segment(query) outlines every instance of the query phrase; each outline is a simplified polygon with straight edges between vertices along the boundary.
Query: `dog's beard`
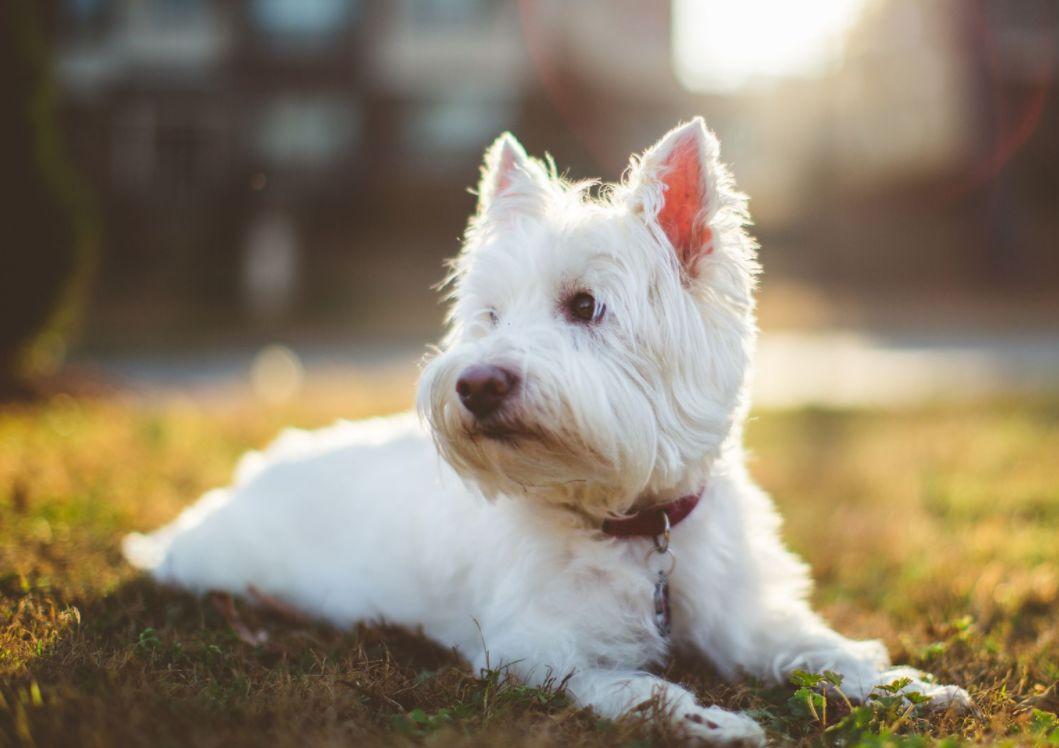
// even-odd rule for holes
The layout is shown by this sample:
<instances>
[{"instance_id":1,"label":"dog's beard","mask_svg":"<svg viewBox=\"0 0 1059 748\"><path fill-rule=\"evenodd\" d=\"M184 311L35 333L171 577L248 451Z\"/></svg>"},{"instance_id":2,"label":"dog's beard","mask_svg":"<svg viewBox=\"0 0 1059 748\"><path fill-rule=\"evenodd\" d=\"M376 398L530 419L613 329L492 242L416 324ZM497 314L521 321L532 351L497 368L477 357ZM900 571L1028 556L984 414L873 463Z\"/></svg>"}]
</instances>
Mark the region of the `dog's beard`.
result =
<instances>
[{"instance_id":1,"label":"dog's beard","mask_svg":"<svg viewBox=\"0 0 1059 748\"><path fill-rule=\"evenodd\" d=\"M600 518L627 511L649 483L657 450L657 425L648 403L626 392L619 413L612 407L601 407L597 397L583 411L575 407L571 393L543 384L538 376L521 394L517 403L508 404L496 414L483 420L472 419L456 398L452 373L460 367L439 366L425 370L420 392L420 411L429 423L440 453L458 474L474 483L486 497L525 496L570 507L584 514Z\"/></svg>"},{"instance_id":2,"label":"dog's beard","mask_svg":"<svg viewBox=\"0 0 1059 748\"><path fill-rule=\"evenodd\" d=\"M455 434L437 433L443 455L461 474L474 480L486 495L509 494L523 494L541 497L553 502L575 504L581 507L601 501L594 494L612 495L622 491L621 471L612 458L602 454L598 447L562 430L512 418L504 418L463 428Z\"/></svg>"},{"instance_id":3,"label":"dog's beard","mask_svg":"<svg viewBox=\"0 0 1059 748\"><path fill-rule=\"evenodd\" d=\"M443 457L460 475L473 481L485 496L492 498L502 495L523 495L574 508L590 515L602 517L625 510L640 492L648 475L631 473L623 467L623 456L612 454L605 445L590 441L555 424L546 425L523 418L508 417L467 425L459 414L455 419L443 418L446 424L458 419L458 426L434 428L435 440ZM450 403L444 410L455 406Z\"/></svg>"}]
</instances>

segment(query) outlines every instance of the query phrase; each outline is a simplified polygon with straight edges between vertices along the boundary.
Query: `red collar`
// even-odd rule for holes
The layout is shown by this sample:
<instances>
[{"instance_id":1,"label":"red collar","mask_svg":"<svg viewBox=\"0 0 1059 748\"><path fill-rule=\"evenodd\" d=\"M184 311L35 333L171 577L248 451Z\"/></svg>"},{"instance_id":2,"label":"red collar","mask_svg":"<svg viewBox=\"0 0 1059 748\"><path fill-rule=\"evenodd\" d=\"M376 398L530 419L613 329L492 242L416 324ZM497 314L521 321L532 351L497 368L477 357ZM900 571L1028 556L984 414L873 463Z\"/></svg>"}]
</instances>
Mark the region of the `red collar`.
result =
<instances>
[{"instance_id":1,"label":"red collar","mask_svg":"<svg viewBox=\"0 0 1059 748\"><path fill-rule=\"evenodd\" d=\"M609 518L603 521L602 532L613 537L656 537L665 533L666 525L664 517L668 517L670 527L674 527L690 515L699 502L703 491L694 494L690 494L663 505L651 507L625 517Z\"/></svg>"}]
</instances>

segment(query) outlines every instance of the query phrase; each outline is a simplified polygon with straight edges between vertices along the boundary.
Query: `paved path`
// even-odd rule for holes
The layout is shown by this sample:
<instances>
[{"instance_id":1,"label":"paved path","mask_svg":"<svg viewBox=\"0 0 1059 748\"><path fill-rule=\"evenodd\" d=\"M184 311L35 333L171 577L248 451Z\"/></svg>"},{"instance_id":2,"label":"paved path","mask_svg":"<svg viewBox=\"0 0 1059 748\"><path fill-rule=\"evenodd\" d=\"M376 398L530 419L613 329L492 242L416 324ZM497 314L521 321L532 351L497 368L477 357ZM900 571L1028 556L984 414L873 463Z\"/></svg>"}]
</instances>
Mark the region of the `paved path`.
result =
<instances>
[{"instance_id":1,"label":"paved path","mask_svg":"<svg viewBox=\"0 0 1059 748\"><path fill-rule=\"evenodd\" d=\"M829 406L891 406L1014 394L1059 393L1059 335L983 336L969 334L923 337L835 332L790 333L779 332L762 335L755 369L755 404L766 407ZM255 361L261 362L260 350L247 349L198 354L182 353L163 356L119 355L80 358L77 362L91 366L138 392L203 394L248 386ZM284 350L270 354L280 367L291 362L304 374L302 385L311 387L315 377L339 377L344 371L364 373L404 367L413 370L424 349L414 347L351 346L297 347L291 357Z\"/></svg>"},{"instance_id":2,"label":"paved path","mask_svg":"<svg viewBox=\"0 0 1059 748\"><path fill-rule=\"evenodd\" d=\"M883 406L1020 394L1059 393L1059 336L1026 336L984 337L969 335L915 338L907 336L872 336L854 333L781 334L763 335L756 362L755 395L757 404L772 406L794 406L813 404L840 406Z\"/></svg>"}]
</instances>

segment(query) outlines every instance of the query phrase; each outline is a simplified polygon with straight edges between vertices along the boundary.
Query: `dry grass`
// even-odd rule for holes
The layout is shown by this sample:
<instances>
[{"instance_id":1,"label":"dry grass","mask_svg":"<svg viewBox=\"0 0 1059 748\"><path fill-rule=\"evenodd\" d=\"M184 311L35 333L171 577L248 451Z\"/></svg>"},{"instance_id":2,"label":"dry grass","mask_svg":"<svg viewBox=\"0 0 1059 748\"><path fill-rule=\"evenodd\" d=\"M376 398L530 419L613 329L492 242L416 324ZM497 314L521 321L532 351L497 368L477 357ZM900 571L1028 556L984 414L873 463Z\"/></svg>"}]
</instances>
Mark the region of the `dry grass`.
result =
<instances>
[{"instance_id":1,"label":"dry grass","mask_svg":"<svg viewBox=\"0 0 1059 748\"><path fill-rule=\"evenodd\" d=\"M208 404L61 398L0 413L0 743L48 745L210 745L410 743L643 745L672 743L674 738L643 717L610 724L570 705L558 689L526 689L495 672L474 675L452 655L406 632L375 629L346 632L288 621L238 604L243 623L270 636L263 646L245 644L210 603L148 584L122 563L117 544L126 531L155 527L210 485L223 482L241 450L263 444L282 424L321 425L338 413L351 417L392 410L405 402L408 380L352 383L341 393L273 410L242 400ZM1053 715L1059 705L1059 480L1059 402L1038 402L897 413L829 412L759 413L749 429L756 475L776 496L787 518L788 540L813 563L819 583L816 600L836 626L853 635L884 637L897 657L967 686L981 708L981 715L918 718L903 704L882 701L831 728L847 713L840 701L830 701L825 725L805 707L815 696L789 688L722 685L699 662L681 661L669 674L692 685L706 700L753 710L777 740L914 745L941 736L972 742L1059 742Z\"/></svg>"}]
</instances>

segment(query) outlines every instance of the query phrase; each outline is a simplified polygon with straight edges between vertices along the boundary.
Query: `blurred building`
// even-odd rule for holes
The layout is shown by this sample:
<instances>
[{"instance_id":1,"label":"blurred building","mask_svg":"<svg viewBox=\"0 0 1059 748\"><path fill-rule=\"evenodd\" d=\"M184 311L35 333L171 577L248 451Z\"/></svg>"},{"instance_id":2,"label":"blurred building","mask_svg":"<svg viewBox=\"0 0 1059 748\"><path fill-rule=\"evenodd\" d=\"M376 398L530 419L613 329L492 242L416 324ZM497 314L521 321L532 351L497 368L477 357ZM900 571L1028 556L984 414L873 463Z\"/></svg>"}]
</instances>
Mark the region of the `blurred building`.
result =
<instances>
[{"instance_id":1,"label":"blurred building","mask_svg":"<svg viewBox=\"0 0 1059 748\"><path fill-rule=\"evenodd\" d=\"M440 277L441 258L452 253L473 199L465 190L475 182L481 149L500 131L512 128L534 153L548 149L574 176L618 177L630 152L641 149L680 118L702 113L718 131L741 185L750 193L772 270L826 282L902 280L912 260L935 274L958 268L970 278L1037 262L1059 231L1047 202L1059 187L1054 79L1059 21L1056 0L843 0L845 30L832 56L809 59L770 49L798 33L766 0L748 0L740 17L713 0L518 0L57 0L54 11L58 68L70 147L98 193L107 232L101 296L122 320L180 308L182 324L207 323L234 304L265 322L308 314L334 317L341 325L385 311L393 325L410 328L438 319L426 287ZM803 10L797 17L810 50L824 21Z\"/></svg>"}]
</instances>

